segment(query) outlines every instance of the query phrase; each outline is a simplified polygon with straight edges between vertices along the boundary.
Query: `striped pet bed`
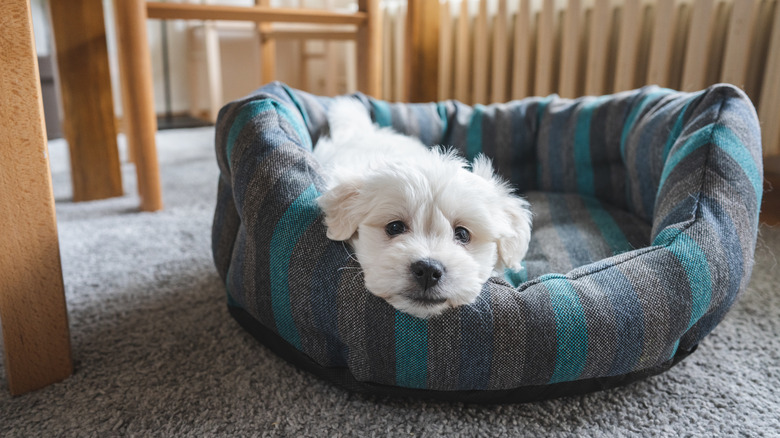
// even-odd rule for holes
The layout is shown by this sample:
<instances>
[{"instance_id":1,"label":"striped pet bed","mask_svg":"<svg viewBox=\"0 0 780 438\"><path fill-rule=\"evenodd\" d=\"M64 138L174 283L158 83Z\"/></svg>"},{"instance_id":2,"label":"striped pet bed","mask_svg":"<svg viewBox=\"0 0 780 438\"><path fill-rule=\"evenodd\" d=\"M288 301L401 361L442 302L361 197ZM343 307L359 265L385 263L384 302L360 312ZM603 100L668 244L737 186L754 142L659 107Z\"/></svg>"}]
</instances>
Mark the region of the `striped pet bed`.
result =
<instances>
[{"instance_id":1,"label":"striped pet bed","mask_svg":"<svg viewBox=\"0 0 780 438\"><path fill-rule=\"evenodd\" d=\"M693 94L652 87L612 95L571 100L556 97L530 98L504 104L467 106L454 101L426 104L392 104L357 94L376 123L419 138L427 145L454 145L469 159L481 152L493 158L496 168L529 199L534 215L534 230L524 270L489 279L477 301L425 321L399 312L366 290L358 266L343 243L329 241L315 200L325 188L320 166L310 151L327 129L326 114L332 101L273 83L221 109L216 130L217 159L221 170L213 229L213 252L216 266L226 285L229 312L264 345L298 366L348 388L364 392L478 402L520 402L608 388L662 372L690 354L723 317L748 282L752 268L762 190L760 134L756 113L748 98L737 88L723 84Z\"/></svg>"}]
</instances>

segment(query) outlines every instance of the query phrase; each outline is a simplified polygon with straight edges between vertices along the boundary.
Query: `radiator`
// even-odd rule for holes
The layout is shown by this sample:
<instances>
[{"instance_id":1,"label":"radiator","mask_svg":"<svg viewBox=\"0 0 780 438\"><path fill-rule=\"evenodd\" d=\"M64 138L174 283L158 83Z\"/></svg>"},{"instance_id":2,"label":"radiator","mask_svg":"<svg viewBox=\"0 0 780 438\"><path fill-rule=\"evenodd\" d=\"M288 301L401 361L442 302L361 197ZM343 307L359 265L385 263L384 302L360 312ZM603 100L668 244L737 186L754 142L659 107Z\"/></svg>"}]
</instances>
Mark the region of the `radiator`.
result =
<instances>
[{"instance_id":1,"label":"radiator","mask_svg":"<svg viewBox=\"0 0 780 438\"><path fill-rule=\"evenodd\" d=\"M728 82L741 87L755 103L761 121L765 156L780 154L780 0L464 0L440 2L437 26L439 30L437 96L439 100L454 98L470 104L508 101L528 96L556 93L563 97L608 94L651 84L687 91L699 90L717 82ZM384 96L393 100L402 98L403 70L396 67L403 63L404 7L388 2L385 12L385 67Z\"/></svg>"}]
</instances>

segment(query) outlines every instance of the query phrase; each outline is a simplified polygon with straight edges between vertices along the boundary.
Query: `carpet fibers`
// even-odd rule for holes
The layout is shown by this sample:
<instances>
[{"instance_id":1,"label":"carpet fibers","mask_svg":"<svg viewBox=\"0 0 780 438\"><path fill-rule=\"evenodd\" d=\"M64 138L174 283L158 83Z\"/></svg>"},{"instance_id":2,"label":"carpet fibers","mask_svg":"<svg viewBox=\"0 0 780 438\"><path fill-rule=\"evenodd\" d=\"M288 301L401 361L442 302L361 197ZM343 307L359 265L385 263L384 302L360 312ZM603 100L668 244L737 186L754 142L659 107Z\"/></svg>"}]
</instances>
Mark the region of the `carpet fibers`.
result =
<instances>
[{"instance_id":1,"label":"carpet fibers","mask_svg":"<svg viewBox=\"0 0 780 438\"><path fill-rule=\"evenodd\" d=\"M762 226L751 284L722 323L691 357L666 373L625 387L592 394L522 405L481 406L359 396L330 385L283 362L241 329L227 313L224 288L213 266L210 250L210 229L215 201L217 173L211 127L159 133L159 148L166 210L156 213L137 213L133 165L123 164L126 197L76 204L71 202L66 147L61 141L51 142L50 149L75 371L67 380L21 397L10 397L3 367L0 371L0 437L87 436L378 436L465 436L778 436L780 429L780 291L777 281L780 230Z\"/></svg>"}]
</instances>

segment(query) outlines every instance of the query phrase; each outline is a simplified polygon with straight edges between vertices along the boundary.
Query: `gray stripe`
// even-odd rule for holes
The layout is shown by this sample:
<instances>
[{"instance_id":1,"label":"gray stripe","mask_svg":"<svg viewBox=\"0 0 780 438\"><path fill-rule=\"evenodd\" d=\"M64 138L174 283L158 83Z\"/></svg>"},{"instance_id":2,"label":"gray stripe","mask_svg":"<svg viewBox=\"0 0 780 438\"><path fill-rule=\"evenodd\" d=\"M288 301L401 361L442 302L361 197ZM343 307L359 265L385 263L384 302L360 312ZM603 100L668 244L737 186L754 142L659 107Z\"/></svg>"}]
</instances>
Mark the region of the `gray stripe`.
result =
<instances>
[{"instance_id":1,"label":"gray stripe","mask_svg":"<svg viewBox=\"0 0 780 438\"><path fill-rule=\"evenodd\" d=\"M650 238L651 234L651 225L645 221L632 214L625 211L602 203L602 207L612 218L617 226L623 234L632 248L636 249L648 246L651 242Z\"/></svg>"},{"instance_id":2,"label":"gray stripe","mask_svg":"<svg viewBox=\"0 0 780 438\"><path fill-rule=\"evenodd\" d=\"M374 341L367 337L367 330L364 319L367 310L366 303L370 295L365 289L363 276L359 265L354 259L350 259L342 276L337 297L338 319L338 330L342 341L348 348L347 364L351 372L358 381L369 381L372 376L371 371L370 359L367 354L367 344Z\"/></svg>"},{"instance_id":3,"label":"gray stripe","mask_svg":"<svg viewBox=\"0 0 780 438\"><path fill-rule=\"evenodd\" d=\"M537 190L548 190L552 185L551 175L548 171L550 158L551 136L554 135L552 123L556 120L551 116L541 117L536 143L537 181ZM547 114L556 106L555 102L548 104Z\"/></svg>"},{"instance_id":4,"label":"gray stripe","mask_svg":"<svg viewBox=\"0 0 780 438\"><path fill-rule=\"evenodd\" d=\"M291 90L299 101L304 107L308 120L307 128L312 140L312 144L316 144L320 137L327 129L327 113L323 102L326 99L297 90Z\"/></svg>"},{"instance_id":5,"label":"gray stripe","mask_svg":"<svg viewBox=\"0 0 780 438\"><path fill-rule=\"evenodd\" d=\"M700 148L688 156L686 163L679 169L672 172L658 197L652 235L654 237L661 232L663 227L685 220L693 220L695 213L695 209L687 210L691 204L695 208L698 194L701 190L705 171L703 165L706 160L707 152L706 148ZM673 217L666 217L673 213ZM683 205L686 209L680 209ZM694 165L689 168L688 164ZM673 222L668 222L673 219Z\"/></svg>"},{"instance_id":6,"label":"gray stripe","mask_svg":"<svg viewBox=\"0 0 780 438\"><path fill-rule=\"evenodd\" d=\"M384 300L373 295L366 291L367 297L363 322L365 326L365 334L367 341L365 345L366 353L370 360L368 364L371 369L370 374L370 381L393 386L396 382L395 332L395 309Z\"/></svg>"},{"instance_id":7,"label":"gray stripe","mask_svg":"<svg viewBox=\"0 0 780 438\"><path fill-rule=\"evenodd\" d=\"M296 245L291 256L288 273L290 304L292 311L294 323L298 330L303 351L320 363L328 363L328 358L326 349L327 343L314 325L316 320L313 311L311 294L318 292L311 290L311 279L315 272L316 263L330 245L330 241L321 237L327 232L320 216L302 235Z\"/></svg>"},{"instance_id":8,"label":"gray stripe","mask_svg":"<svg viewBox=\"0 0 780 438\"><path fill-rule=\"evenodd\" d=\"M242 306L251 314L256 317L255 309L247 304L247 290L254 281L252 272L247 275L246 263L250 260L249 255L253 258L254 254L246 249L246 229L242 224L239 228L236 238L237 241L234 247L232 256L230 258L231 264L226 286L229 294ZM247 281L248 277L252 280Z\"/></svg>"},{"instance_id":9,"label":"gray stripe","mask_svg":"<svg viewBox=\"0 0 780 438\"><path fill-rule=\"evenodd\" d=\"M460 371L459 366L459 360L461 336L460 312L452 310L448 314L448 318L441 317L429 319L428 328L429 332L428 355L428 383L429 387L446 388L457 388Z\"/></svg>"},{"instance_id":10,"label":"gray stripe","mask_svg":"<svg viewBox=\"0 0 780 438\"><path fill-rule=\"evenodd\" d=\"M499 280L490 280L495 282L491 287L491 306L494 318L493 337L493 357L489 389L511 388L523 382L522 377L531 371L527 369L532 362L529 357L528 338L529 333L526 316L529 312L520 292L516 291L507 284Z\"/></svg>"},{"instance_id":11,"label":"gray stripe","mask_svg":"<svg viewBox=\"0 0 780 438\"><path fill-rule=\"evenodd\" d=\"M610 368L617 349L616 322L614 313L609 299L592 277L588 276L571 283L577 293L586 318L589 344L586 364L580 376L581 379L602 376L606 375Z\"/></svg>"},{"instance_id":12,"label":"gray stripe","mask_svg":"<svg viewBox=\"0 0 780 438\"><path fill-rule=\"evenodd\" d=\"M605 239L600 229L594 221L590 212L580 195L568 194L563 199L571 217L572 224L576 225L580 235L583 239L576 244L578 245L585 246L591 257L590 263L594 262L613 255L612 249Z\"/></svg>"},{"instance_id":13,"label":"gray stripe","mask_svg":"<svg viewBox=\"0 0 780 438\"><path fill-rule=\"evenodd\" d=\"M219 274L223 281L226 279L227 274L233 255L233 249L238 231L241 224L233 199L233 194L230 183L224 178L220 177L218 182L217 199L217 204L221 206L215 213L212 229L212 251L216 267Z\"/></svg>"},{"instance_id":14,"label":"gray stripe","mask_svg":"<svg viewBox=\"0 0 780 438\"><path fill-rule=\"evenodd\" d=\"M522 363L520 364L518 377L519 381L527 385L546 384L554 374L557 349L557 338L554 311L551 304L549 291L543 284L538 282L530 284L520 292L522 303L520 318L526 323L528 336L523 354L519 359Z\"/></svg>"},{"instance_id":15,"label":"gray stripe","mask_svg":"<svg viewBox=\"0 0 780 438\"><path fill-rule=\"evenodd\" d=\"M571 107L566 111L558 116L564 123L561 133L561 140L557 147L558 162L551 163L554 166L560 166L563 170L560 184L565 192L578 193L578 185L576 177L576 170L574 146L575 142L576 125L577 117L580 111L581 102L583 99L570 102Z\"/></svg>"},{"instance_id":16,"label":"gray stripe","mask_svg":"<svg viewBox=\"0 0 780 438\"><path fill-rule=\"evenodd\" d=\"M505 141L505 138L511 133L497 129L496 110L496 105L491 105L489 106L485 106L482 115L482 120L481 127L482 135L480 139L481 145L481 152L485 155L493 159L494 169L497 165L496 152L500 142Z\"/></svg>"},{"instance_id":17,"label":"gray stripe","mask_svg":"<svg viewBox=\"0 0 780 438\"><path fill-rule=\"evenodd\" d=\"M466 142L473 109L471 107L464 105L459 102L453 102L454 113L452 115L449 119L450 125L449 129L451 134L449 145L454 147L459 151L461 155L465 156L467 147Z\"/></svg>"},{"instance_id":18,"label":"gray stripe","mask_svg":"<svg viewBox=\"0 0 780 438\"><path fill-rule=\"evenodd\" d=\"M545 273L565 273L569 271L574 267L566 249L567 242L563 242L552 220L549 203L548 194L544 193L529 193L528 199L533 206L534 216L534 226L527 260L542 260L546 262L547 268Z\"/></svg>"},{"instance_id":19,"label":"gray stripe","mask_svg":"<svg viewBox=\"0 0 780 438\"><path fill-rule=\"evenodd\" d=\"M669 251L660 248L620 266L621 271L626 276L636 290L653 291L654 293L640 293L639 298L645 317L645 340L643 350L635 369L642 369L654 366L668 359L671 354L670 348L674 344L676 336L680 336L687 325L690 312L690 292L688 286L688 280L683 268Z\"/></svg>"},{"instance_id":20,"label":"gray stripe","mask_svg":"<svg viewBox=\"0 0 780 438\"><path fill-rule=\"evenodd\" d=\"M513 130L513 122L511 116L511 107L506 104L497 104L490 107L494 112L492 118L488 119L483 119L483 149L489 156L493 157L494 168L498 174L508 180L512 180L513 172L515 148L520 146L512 144Z\"/></svg>"},{"instance_id":21,"label":"gray stripe","mask_svg":"<svg viewBox=\"0 0 780 438\"><path fill-rule=\"evenodd\" d=\"M625 169L620 152L620 144L622 129L627 113L627 107L628 103L625 98L621 100L616 97L611 100L607 100L598 108L594 112L590 125L599 127L599 129L591 129L591 159L593 164L595 193L598 193L601 200L621 208L625 208Z\"/></svg>"}]
</instances>

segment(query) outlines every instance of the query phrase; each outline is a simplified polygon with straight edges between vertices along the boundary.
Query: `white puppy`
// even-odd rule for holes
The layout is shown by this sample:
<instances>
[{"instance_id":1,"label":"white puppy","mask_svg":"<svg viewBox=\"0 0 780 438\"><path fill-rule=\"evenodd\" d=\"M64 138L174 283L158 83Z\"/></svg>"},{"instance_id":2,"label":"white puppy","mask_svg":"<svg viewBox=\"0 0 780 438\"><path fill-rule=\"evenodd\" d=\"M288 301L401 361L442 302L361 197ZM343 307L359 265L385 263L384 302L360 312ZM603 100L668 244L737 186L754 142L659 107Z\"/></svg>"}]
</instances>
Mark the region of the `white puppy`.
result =
<instances>
[{"instance_id":1,"label":"white puppy","mask_svg":"<svg viewBox=\"0 0 780 438\"><path fill-rule=\"evenodd\" d=\"M373 125L365 108L355 99L339 98L329 110L330 138L320 139L313 153L324 166L328 180L328 190L317 200L324 213L328 238L350 243L362 268L367 289L399 310L421 318L433 317L448 308L473 303L493 271L502 272L504 267L518 269L528 247L531 229L531 215L526 201L513 194L509 185L493 173L491 161L483 156L476 157L470 172L467 162L452 151L426 148L419 140Z\"/></svg>"}]
</instances>

